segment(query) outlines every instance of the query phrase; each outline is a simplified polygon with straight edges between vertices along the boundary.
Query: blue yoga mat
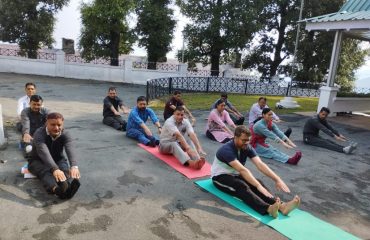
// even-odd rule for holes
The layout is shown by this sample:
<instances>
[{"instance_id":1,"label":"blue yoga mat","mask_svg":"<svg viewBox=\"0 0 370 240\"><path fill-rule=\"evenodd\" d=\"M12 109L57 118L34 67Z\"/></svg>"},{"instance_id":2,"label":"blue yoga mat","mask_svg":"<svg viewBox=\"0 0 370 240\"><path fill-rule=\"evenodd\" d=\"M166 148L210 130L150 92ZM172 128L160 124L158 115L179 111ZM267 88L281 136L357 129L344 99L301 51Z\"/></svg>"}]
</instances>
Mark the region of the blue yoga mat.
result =
<instances>
[{"instance_id":1,"label":"blue yoga mat","mask_svg":"<svg viewBox=\"0 0 370 240\"><path fill-rule=\"evenodd\" d=\"M194 182L202 188L215 195L236 208L244 212L265 224L273 228L290 239L309 240L345 240L360 239L347 232L310 214L304 211L297 209L293 210L287 217L279 213L279 218L275 219L268 215L262 215L258 213L245 204L239 199L234 197L219 190L213 184L211 179L204 180L201 180Z\"/></svg>"}]
</instances>

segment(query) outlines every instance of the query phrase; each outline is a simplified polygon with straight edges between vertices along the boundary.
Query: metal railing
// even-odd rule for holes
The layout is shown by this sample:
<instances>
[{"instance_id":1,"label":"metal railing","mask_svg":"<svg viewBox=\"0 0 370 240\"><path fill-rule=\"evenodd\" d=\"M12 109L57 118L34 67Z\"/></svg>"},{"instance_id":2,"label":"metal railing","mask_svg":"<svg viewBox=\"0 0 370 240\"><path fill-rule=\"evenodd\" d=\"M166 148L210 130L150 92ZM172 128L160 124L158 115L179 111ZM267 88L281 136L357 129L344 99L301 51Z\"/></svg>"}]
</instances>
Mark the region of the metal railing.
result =
<instances>
[{"instance_id":1,"label":"metal railing","mask_svg":"<svg viewBox=\"0 0 370 240\"><path fill-rule=\"evenodd\" d=\"M179 70L179 65L177 64L166 63L160 62L145 62L136 61L132 62L132 68L135 69L144 69L155 70L171 72L175 72Z\"/></svg>"},{"instance_id":2,"label":"metal railing","mask_svg":"<svg viewBox=\"0 0 370 240\"><path fill-rule=\"evenodd\" d=\"M16 57L27 58L27 53L23 54L21 52L19 48L0 48L0 55L3 56L11 56ZM56 59L56 54L52 52L38 51L37 54L37 59L41 59L51 61L55 61Z\"/></svg>"},{"instance_id":3,"label":"metal railing","mask_svg":"<svg viewBox=\"0 0 370 240\"><path fill-rule=\"evenodd\" d=\"M65 62L72 63L87 64L104 65L110 65L111 63L110 59L101 58L97 58L90 61L87 60L78 55L73 55L67 54L69 55L65 55ZM118 66L124 66L124 61L123 59L119 59Z\"/></svg>"},{"instance_id":4,"label":"metal railing","mask_svg":"<svg viewBox=\"0 0 370 240\"><path fill-rule=\"evenodd\" d=\"M150 100L166 95L171 94L176 90L180 90L182 92L203 92L207 93L214 92L220 92L235 93L255 95L280 95L285 96L288 90L288 86L284 85L277 81L272 81L269 79L260 79L255 77L241 78L206 77L168 77L164 78L151 79L147 83L147 99ZM292 96L319 97L321 84L302 82L292 82L289 89L291 97Z\"/></svg>"}]
</instances>

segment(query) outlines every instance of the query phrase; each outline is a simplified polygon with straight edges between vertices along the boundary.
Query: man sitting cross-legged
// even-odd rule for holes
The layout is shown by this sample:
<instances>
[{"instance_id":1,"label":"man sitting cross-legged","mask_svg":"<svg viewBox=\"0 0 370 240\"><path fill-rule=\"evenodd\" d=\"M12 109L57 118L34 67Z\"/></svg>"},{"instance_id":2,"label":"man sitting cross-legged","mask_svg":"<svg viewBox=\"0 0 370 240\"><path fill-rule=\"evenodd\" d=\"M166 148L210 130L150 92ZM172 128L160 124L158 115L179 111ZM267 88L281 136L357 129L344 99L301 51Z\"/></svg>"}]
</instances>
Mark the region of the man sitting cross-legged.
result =
<instances>
[{"instance_id":1,"label":"man sitting cross-legged","mask_svg":"<svg viewBox=\"0 0 370 240\"><path fill-rule=\"evenodd\" d=\"M77 191L80 185L79 179L80 177L80 173L77 164L74 147L70 134L63 129L64 119L60 113L51 113L47 115L46 126L38 129L34 135L33 148L29 162L29 171L40 179L48 192L56 194L59 198L64 199L72 198ZM68 162L63 153L64 149L68 158Z\"/></svg>"},{"instance_id":2,"label":"man sitting cross-legged","mask_svg":"<svg viewBox=\"0 0 370 240\"><path fill-rule=\"evenodd\" d=\"M275 183L277 189L290 194L290 190L288 187L257 155L253 148L248 144L250 136L250 131L244 126L237 126L234 133L234 139L221 146L217 152L211 168L211 174L214 185L220 190L238 198L262 215L269 214L275 218L278 216L278 211L285 215L289 214L293 209L297 208L300 203L300 198L296 195L290 202L282 202L278 197L274 197L261 181L256 179L248 168L244 166L247 160L247 156L251 160L260 172L272 179Z\"/></svg>"},{"instance_id":3,"label":"man sitting cross-legged","mask_svg":"<svg viewBox=\"0 0 370 240\"><path fill-rule=\"evenodd\" d=\"M137 140L141 143L147 146L156 147L159 143L159 139L152 134L146 123L149 117L156 126L157 126L159 134L161 133L161 126L157 117L153 110L147 107L146 99L143 95L137 98L137 105L130 113L128 119L126 136Z\"/></svg>"},{"instance_id":4,"label":"man sitting cross-legged","mask_svg":"<svg viewBox=\"0 0 370 240\"><path fill-rule=\"evenodd\" d=\"M201 169L205 163L205 158L204 160L205 153L202 148L196 135L188 119L184 118L185 111L182 106L178 106L171 117L167 119L163 126L162 132L160 136L160 145L159 150L161 153L174 155L182 164L190 167L196 169Z\"/></svg>"}]
</instances>

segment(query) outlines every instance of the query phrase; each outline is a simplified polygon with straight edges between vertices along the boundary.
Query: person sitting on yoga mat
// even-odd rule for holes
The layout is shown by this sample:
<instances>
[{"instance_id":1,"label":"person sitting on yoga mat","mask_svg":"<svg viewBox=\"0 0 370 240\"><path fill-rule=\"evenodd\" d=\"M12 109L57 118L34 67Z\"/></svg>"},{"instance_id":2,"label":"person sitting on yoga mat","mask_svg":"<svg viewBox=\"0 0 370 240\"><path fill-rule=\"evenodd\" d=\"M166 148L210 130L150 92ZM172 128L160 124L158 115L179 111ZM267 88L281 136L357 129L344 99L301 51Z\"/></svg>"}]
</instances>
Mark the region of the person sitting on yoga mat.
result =
<instances>
[{"instance_id":1,"label":"person sitting on yoga mat","mask_svg":"<svg viewBox=\"0 0 370 240\"><path fill-rule=\"evenodd\" d=\"M272 146L264 141L268 138L276 142L281 144L285 147L289 149L295 148L296 146L288 137L284 135L273 121L272 122L273 112L269 108L265 108L262 112L262 119L257 122L253 127L252 131L251 145L256 151L258 155L263 157L273 159L285 163L296 165L301 158L303 154L298 150L295 155L291 157Z\"/></svg>"},{"instance_id":2,"label":"person sitting on yoga mat","mask_svg":"<svg viewBox=\"0 0 370 240\"><path fill-rule=\"evenodd\" d=\"M287 216L291 211L299 206L300 202L300 197L296 195L293 199L287 202L282 202L279 197L274 197L261 181L255 178L249 169L244 166L248 157L254 164L260 172L272 179L275 183L277 190L282 190L283 192L290 193L290 190L280 177L275 174L258 156L253 148L248 144L251 133L245 126L237 126L234 133L234 139L223 145L218 149L211 168L211 177L214 185L220 190L233 196L237 197L249 206L262 215L269 214L275 218L278 216L278 211Z\"/></svg>"},{"instance_id":3,"label":"person sitting on yoga mat","mask_svg":"<svg viewBox=\"0 0 370 240\"><path fill-rule=\"evenodd\" d=\"M226 126L225 122L233 128L235 128L236 127L234 123L230 117L228 112L224 109L226 105L224 99L219 99L216 103L216 108L211 111L208 117L208 119L206 129L206 136L212 140L217 141L221 143L225 143L229 141L234 137L233 135L233 131L232 131Z\"/></svg>"},{"instance_id":4,"label":"person sitting on yoga mat","mask_svg":"<svg viewBox=\"0 0 370 240\"><path fill-rule=\"evenodd\" d=\"M319 133L320 130L339 141L343 141L344 142L348 140L342 135L327 122L327 117L330 113L330 108L322 107L319 113L312 118L311 118L305 123L303 131L303 140L305 144L311 145L343 153L349 154L353 152L357 147L357 143L353 142L349 145L345 147L339 144L328 139L325 139L320 136Z\"/></svg>"},{"instance_id":5,"label":"person sitting on yoga mat","mask_svg":"<svg viewBox=\"0 0 370 240\"><path fill-rule=\"evenodd\" d=\"M258 102L253 104L249 112L249 120L248 118L249 123L249 127L252 132L253 125L261 119L262 119L262 110L266 108L269 108L267 104L267 98L265 97L259 97ZM280 118L273 112L272 113L272 118L275 123L277 123L281 122ZM289 138L292 132L292 130L293 129L289 128L284 132L284 136L285 135Z\"/></svg>"},{"instance_id":6,"label":"person sitting on yoga mat","mask_svg":"<svg viewBox=\"0 0 370 240\"><path fill-rule=\"evenodd\" d=\"M29 161L29 171L40 179L48 192L55 194L62 199L68 199L72 198L80 186L80 182L79 181L80 175L75 154L74 146L71 135L63 129L64 121L63 116L59 113L51 113L47 115L46 126L38 129L34 134L33 147ZM64 149L68 158L68 162L63 153Z\"/></svg>"},{"instance_id":7,"label":"person sitting on yoga mat","mask_svg":"<svg viewBox=\"0 0 370 240\"><path fill-rule=\"evenodd\" d=\"M197 169L201 169L205 163L205 154L199 141L188 119L184 118L185 111L182 106L178 106L171 117L167 119L163 126L162 132L160 136L160 141L159 150L161 153L174 155L182 164L191 168Z\"/></svg>"},{"instance_id":8,"label":"person sitting on yoga mat","mask_svg":"<svg viewBox=\"0 0 370 240\"><path fill-rule=\"evenodd\" d=\"M137 140L141 143L147 146L156 147L159 143L159 139L155 136L152 133L146 124L149 117L156 126L157 126L159 135L161 132L161 126L159 121L156 115L153 110L147 107L147 102L145 96L139 96L137 99L137 105L130 113L128 118L126 136Z\"/></svg>"},{"instance_id":9,"label":"person sitting on yoga mat","mask_svg":"<svg viewBox=\"0 0 370 240\"><path fill-rule=\"evenodd\" d=\"M243 116L232 103L228 100L228 96L227 93L222 93L221 96L221 98L217 100L212 104L211 109L212 110L216 108L216 104L220 99L224 100L226 107L225 105L225 110L229 113L230 117L236 125L243 125L245 119Z\"/></svg>"},{"instance_id":10,"label":"person sitting on yoga mat","mask_svg":"<svg viewBox=\"0 0 370 240\"><path fill-rule=\"evenodd\" d=\"M191 114L190 110L185 106L183 101L181 98L181 92L177 90L175 92L174 90L173 96L166 102L164 112L163 114L165 122L169 117L171 117L177 106L182 106L188 118L191 120L192 126L194 126L196 121L195 117Z\"/></svg>"}]
</instances>

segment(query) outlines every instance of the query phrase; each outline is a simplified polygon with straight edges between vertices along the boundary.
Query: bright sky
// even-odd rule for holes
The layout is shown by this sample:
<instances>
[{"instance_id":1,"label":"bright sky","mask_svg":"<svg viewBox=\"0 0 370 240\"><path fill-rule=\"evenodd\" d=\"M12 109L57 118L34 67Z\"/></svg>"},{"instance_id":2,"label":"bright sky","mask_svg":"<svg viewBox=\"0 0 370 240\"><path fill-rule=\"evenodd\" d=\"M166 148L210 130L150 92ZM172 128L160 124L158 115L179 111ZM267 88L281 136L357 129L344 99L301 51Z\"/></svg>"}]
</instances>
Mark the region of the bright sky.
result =
<instances>
[{"instance_id":1,"label":"bright sky","mask_svg":"<svg viewBox=\"0 0 370 240\"><path fill-rule=\"evenodd\" d=\"M88 0L70 0L69 5L64 7L56 16L57 20L53 36L56 42L54 45L55 48L62 48L62 37L75 40L75 48L77 48L79 35L80 35L81 24L80 15L80 10L79 10L81 2L91 2ZM182 31L187 22L186 18L180 15L179 9L175 6L174 8L175 12L175 19L177 20L177 24L174 35L174 38L171 45L173 50L169 53L167 55L168 58L174 58L178 50L182 49L183 42L182 37ZM146 56L146 50L135 45L133 54L131 55Z\"/></svg>"}]
</instances>

